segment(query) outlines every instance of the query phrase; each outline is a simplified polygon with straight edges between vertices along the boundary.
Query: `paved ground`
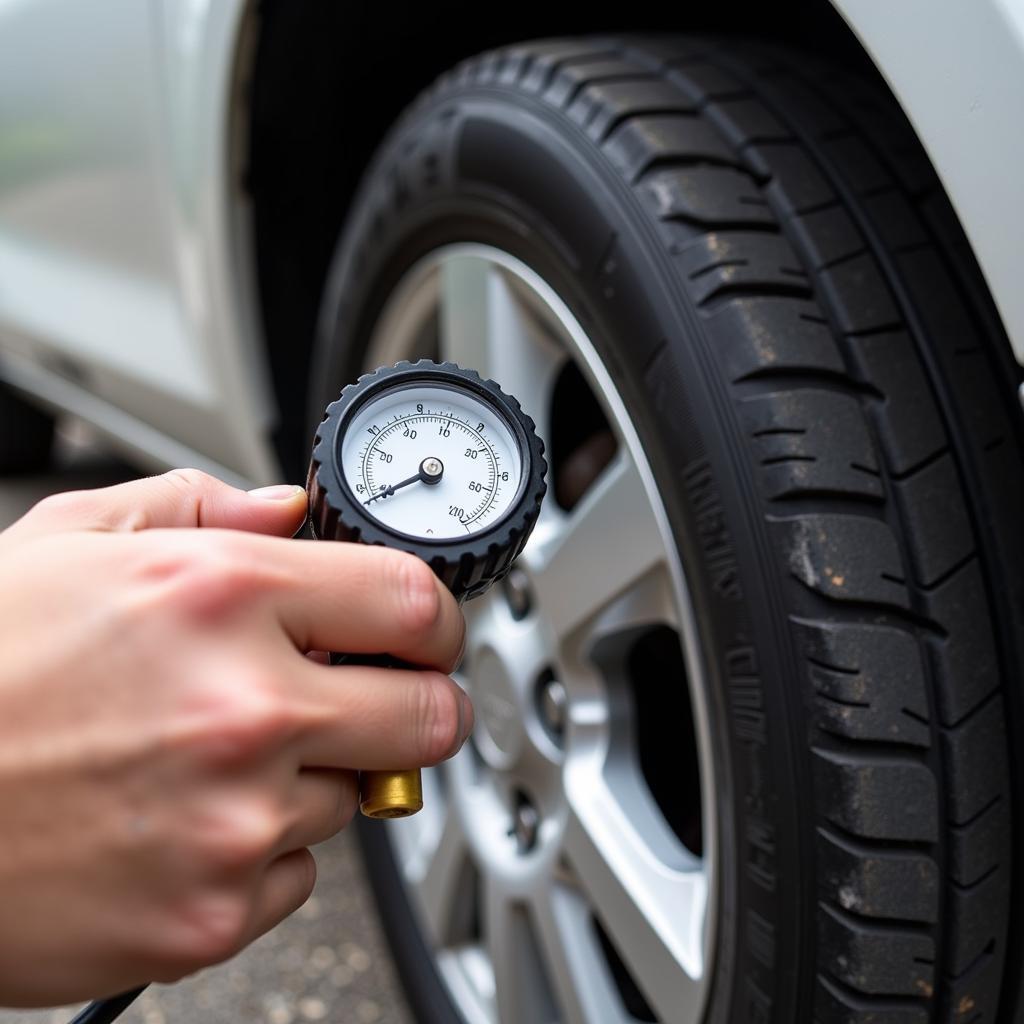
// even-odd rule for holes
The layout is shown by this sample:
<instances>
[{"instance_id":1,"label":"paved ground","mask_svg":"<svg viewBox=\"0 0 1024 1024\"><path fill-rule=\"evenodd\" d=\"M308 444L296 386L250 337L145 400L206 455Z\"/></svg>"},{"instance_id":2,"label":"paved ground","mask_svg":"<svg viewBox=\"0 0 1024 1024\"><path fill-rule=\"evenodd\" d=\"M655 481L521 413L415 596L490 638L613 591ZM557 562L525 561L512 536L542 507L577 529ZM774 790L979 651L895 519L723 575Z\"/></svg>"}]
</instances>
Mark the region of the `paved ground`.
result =
<instances>
[{"instance_id":1,"label":"paved ground","mask_svg":"<svg viewBox=\"0 0 1024 1024\"><path fill-rule=\"evenodd\" d=\"M179 984L149 989L121 1019L126 1024L290 1024L316 1020L336 1024L409 1024L411 1019L402 1001L352 840L343 836L316 849L320 877L313 896L301 911L232 961ZM81 431L72 429L62 444L54 472L41 477L0 481L0 528L8 524L35 501L51 491L106 485L135 475L132 469L101 454ZM30 1012L0 1012L0 1024L63 1024L73 1014L71 1008Z\"/></svg>"}]
</instances>

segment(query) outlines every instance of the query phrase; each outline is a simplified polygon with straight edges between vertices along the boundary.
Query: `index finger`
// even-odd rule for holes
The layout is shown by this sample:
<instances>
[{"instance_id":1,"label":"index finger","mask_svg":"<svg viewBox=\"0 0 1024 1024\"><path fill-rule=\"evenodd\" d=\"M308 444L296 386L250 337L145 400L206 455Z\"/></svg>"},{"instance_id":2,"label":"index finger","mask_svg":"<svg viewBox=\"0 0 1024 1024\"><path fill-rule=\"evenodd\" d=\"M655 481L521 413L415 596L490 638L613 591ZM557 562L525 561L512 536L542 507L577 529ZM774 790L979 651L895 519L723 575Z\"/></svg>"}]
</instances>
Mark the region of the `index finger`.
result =
<instances>
[{"instance_id":1,"label":"index finger","mask_svg":"<svg viewBox=\"0 0 1024 1024\"><path fill-rule=\"evenodd\" d=\"M299 485L280 485L248 491L241 490L198 470L180 469L107 487L59 493L45 498L5 531L5 538L21 541L37 536L76 530L111 532L130 532L148 529L198 527L243 530L262 534L291 535L302 524L306 511L306 493Z\"/></svg>"},{"instance_id":2,"label":"index finger","mask_svg":"<svg viewBox=\"0 0 1024 1024\"><path fill-rule=\"evenodd\" d=\"M301 650L326 650L347 653L387 653L412 664L450 672L461 657L465 628L464 618L455 599L423 561L412 555L381 547L330 541L289 541L252 537L246 540L256 548L272 550L279 573L270 599L275 613L286 633Z\"/></svg>"}]
</instances>

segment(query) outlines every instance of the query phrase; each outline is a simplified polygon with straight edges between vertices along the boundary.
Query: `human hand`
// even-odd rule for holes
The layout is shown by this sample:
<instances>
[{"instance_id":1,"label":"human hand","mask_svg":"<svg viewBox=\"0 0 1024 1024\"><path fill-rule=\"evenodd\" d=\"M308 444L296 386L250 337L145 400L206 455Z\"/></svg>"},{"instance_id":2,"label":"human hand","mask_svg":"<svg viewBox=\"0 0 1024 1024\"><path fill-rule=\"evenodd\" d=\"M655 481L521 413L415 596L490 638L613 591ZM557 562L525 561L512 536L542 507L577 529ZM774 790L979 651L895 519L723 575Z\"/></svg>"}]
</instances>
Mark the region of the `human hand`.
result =
<instances>
[{"instance_id":1,"label":"human hand","mask_svg":"<svg viewBox=\"0 0 1024 1024\"><path fill-rule=\"evenodd\" d=\"M294 541L259 534L291 535L306 512L301 487L270 497L238 490L191 470L118 486L48 498L0 535L0 902L0 1005L45 1005L111 994L148 981L170 981L229 957L303 904L313 888L316 867L307 847L330 837L349 822L358 803L354 769L401 769L431 765L457 752L473 725L469 700L447 676L460 655L465 627L456 603L421 560L382 548ZM423 671L319 665L303 655L311 649L391 654Z\"/></svg>"}]
</instances>

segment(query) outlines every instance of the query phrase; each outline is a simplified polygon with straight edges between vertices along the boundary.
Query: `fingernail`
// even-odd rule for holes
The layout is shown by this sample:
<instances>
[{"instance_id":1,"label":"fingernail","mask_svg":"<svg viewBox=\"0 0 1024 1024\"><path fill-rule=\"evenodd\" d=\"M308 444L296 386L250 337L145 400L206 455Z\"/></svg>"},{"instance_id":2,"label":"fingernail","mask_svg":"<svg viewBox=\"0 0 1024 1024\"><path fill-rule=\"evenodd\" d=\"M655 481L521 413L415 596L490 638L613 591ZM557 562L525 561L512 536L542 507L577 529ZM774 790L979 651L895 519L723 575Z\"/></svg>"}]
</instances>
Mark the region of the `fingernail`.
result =
<instances>
[{"instance_id":1,"label":"fingernail","mask_svg":"<svg viewBox=\"0 0 1024 1024\"><path fill-rule=\"evenodd\" d=\"M457 672L461 667L465 656L467 644L467 632L464 628L460 649L451 672Z\"/></svg>"},{"instance_id":2,"label":"fingernail","mask_svg":"<svg viewBox=\"0 0 1024 1024\"><path fill-rule=\"evenodd\" d=\"M465 743L473 731L474 721L474 713L472 703L466 691L462 691L459 721L461 737L461 741L460 746Z\"/></svg>"},{"instance_id":3,"label":"fingernail","mask_svg":"<svg viewBox=\"0 0 1024 1024\"><path fill-rule=\"evenodd\" d=\"M450 758L459 752L473 731L474 716L471 702L467 694L458 684L453 682L458 693L457 716L457 738L452 748L446 757Z\"/></svg>"},{"instance_id":4,"label":"fingernail","mask_svg":"<svg viewBox=\"0 0 1024 1024\"><path fill-rule=\"evenodd\" d=\"M304 487L292 484L278 484L257 488L249 491L248 495L264 500L279 501L292 500L300 493L304 493Z\"/></svg>"}]
</instances>

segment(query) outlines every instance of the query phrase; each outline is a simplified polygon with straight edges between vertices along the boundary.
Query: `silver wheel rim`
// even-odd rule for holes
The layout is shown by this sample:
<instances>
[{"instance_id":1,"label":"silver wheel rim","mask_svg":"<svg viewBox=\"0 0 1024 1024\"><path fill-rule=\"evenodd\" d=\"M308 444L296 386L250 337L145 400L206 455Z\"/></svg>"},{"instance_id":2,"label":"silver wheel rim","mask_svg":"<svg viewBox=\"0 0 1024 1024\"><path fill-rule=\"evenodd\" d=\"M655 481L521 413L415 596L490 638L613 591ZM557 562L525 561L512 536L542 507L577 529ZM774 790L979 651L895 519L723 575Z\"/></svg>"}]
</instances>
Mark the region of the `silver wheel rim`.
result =
<instances>
[{"instance_id":1,"label":"silver wheel rim","mask_svg":"<svg viewBox=\"0 0 1024 1024\"><path fill-rule=\"evenodd\" d=\"M549 498L519 566L533 599L533 612L518 620L499 588L468 606L467 675L460 680L473 697L478 722L474 743L445 765L424 773L425 808L413 818L386 824L399 870L449 993L468 1024L525 1024L547 1020L624 1024L635 1019L624 1006L593 921L597 920L659 1021L700 1021L708 993L715 936L717 857L716 800L703 666L691 601L665 510L634 426L607 370L571 310L542 278L512 255L488 246L461 243L434 251L408 272L388 301L370 341L366 365L379 366L419 355L423 324L435 317L440 356L493 378L520 400L548 442L550 397L564 361L574 359L601 405L618 442L616 455L569 513ZM610 635L648 624L666 624L678 633L688 680L699 768L703 849L695 856L675 837L645 787L630 745L629 711L616 701L590 659L596 644ZM538 710L535 680L552 669L557 684ZM545 709L564 725L557 743L543 723ZM471 907L469 880L478 872L479 906ZM474 915L478 925L467 940L466 921ZM515 801L528 792L530 815Z\"/></svg>"}]
</instances>

